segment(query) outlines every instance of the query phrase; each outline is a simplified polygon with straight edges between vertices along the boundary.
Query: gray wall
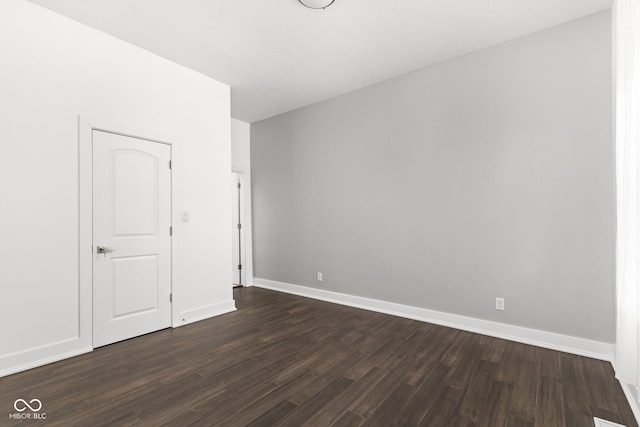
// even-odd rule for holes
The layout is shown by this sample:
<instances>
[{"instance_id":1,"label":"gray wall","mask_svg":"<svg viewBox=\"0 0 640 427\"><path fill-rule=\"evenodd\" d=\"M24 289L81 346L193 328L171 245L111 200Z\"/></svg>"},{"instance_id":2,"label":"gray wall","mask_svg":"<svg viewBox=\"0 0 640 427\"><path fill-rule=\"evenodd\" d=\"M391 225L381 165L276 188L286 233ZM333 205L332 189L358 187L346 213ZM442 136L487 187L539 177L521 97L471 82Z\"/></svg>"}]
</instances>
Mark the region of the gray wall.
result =
<instances>
[{"instance_id":1,"label":"gray wall","mask_svg":"<svg viewBox=\"0 0 640 427\"><path fill-rule=\"evenodd\" d=\"M611 63L610 12L595 15L251 125L255 277L373 298L607 342L614 342L614 262L613 153L611 111ZM506 298L506 312L495 311L495 297ZM315 282L316 271L325 273L323 283Z\"/></svg>"}]
</instances>

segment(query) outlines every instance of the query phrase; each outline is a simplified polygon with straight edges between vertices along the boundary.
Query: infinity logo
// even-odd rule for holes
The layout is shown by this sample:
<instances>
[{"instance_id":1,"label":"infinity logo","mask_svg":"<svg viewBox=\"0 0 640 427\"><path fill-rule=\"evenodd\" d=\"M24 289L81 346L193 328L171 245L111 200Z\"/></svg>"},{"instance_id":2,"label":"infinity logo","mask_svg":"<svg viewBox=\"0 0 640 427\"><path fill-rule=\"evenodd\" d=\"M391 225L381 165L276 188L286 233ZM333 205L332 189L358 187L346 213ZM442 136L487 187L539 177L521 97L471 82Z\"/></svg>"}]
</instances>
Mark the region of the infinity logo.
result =
<instances>
[{"instance_id":1,"label":"infinity logo","mask_svg":"<svg viewBox=\"0 0 640 427\"><path fill-rule=\"evenodd\" d=\"M16 411L21 412L25 411L28 407L32 412L37 412L41 410L42 406L41 400L37 399L33 399L28 402L27 402L23 399L17 399L14 403L14 407ZM21 407L18 403L22 403ZM35 406L31 406L30 404L34 404L34 405ZM37 403L37 407L35 407L36 405Z\"/></svg>"}]
</instances>

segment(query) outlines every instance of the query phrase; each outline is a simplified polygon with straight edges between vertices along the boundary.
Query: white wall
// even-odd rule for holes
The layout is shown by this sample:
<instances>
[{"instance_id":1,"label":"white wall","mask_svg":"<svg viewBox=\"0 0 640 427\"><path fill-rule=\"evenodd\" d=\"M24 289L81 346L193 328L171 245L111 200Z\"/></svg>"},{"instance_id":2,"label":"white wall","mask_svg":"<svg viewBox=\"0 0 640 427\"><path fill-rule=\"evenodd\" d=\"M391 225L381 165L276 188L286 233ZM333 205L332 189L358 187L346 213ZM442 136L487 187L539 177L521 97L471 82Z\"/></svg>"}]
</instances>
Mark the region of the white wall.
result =
<instances>
[{"instance_id":1,"label":"white wall","mask_svg":"<svg viewBox=\"0 0 640 427\"><path fill-rule=\"evenodd\" d=\"M611 90L611 14L606 12L581 19L251 125L251 156L253 180L254 277L297 285L586 339L607 344L614 342L614 191ZM495 311L495 297L506 298L506 311ZM316 272L324 272L324 282L316 282Z\"/></svg>"},{"instance_id":2,"label":"white wall","mask_svg":"<svg viewBox=\"0 0 640 427\"><path fill-rule=\"evenodd\" d=\"M173 207L173 264L174 324L186 323L233 309L231 275L229 187L230 154L230 95L228 86L83 25L21 0L3 0L0 4L0 139L3 148L0 157L0 232L1 236L0 255L0 375L89 350L92 337L80 336L80 303L78 271L79 238L78 187L78 116L85 116L174 136ZM191 212L191 222L182 224L178 218L182 209Z\"/></svg>"},{"instance_id":3,"label":"white wall","mask_svg":"<svg viewBox=\"0 0 640 427\"><path fill-rule=\"evenodd\" d=\"M235 172L242 172L244 176L244 205L245 209L244 213L245 247L245 260L243 264L245 286L253 286L253 280L252 221L251 213L252 209L251 200L251 174L250 151L250 124L236 119L231 119L231 152L232 170Z\"/></svg>"}]
</instances>

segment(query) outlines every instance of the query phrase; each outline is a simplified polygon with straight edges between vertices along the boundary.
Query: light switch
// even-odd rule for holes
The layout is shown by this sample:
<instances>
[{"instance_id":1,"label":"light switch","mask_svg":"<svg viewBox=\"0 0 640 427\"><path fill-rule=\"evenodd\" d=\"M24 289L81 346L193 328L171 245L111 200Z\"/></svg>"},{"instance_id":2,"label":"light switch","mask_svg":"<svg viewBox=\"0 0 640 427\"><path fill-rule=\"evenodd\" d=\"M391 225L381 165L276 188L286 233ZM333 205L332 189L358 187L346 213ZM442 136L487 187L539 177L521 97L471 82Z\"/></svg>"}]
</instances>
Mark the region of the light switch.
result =
<instances>
[{"instance_id":1,"label":"light switch","mask_svg":"<svg viewBox=\"0 0 640 427\"><path fill-rule=\"evenodd\" d=\"M189 222L190 220L190 213L188 212L182 212L182 222Z\"/></svg>"}]
</instances>

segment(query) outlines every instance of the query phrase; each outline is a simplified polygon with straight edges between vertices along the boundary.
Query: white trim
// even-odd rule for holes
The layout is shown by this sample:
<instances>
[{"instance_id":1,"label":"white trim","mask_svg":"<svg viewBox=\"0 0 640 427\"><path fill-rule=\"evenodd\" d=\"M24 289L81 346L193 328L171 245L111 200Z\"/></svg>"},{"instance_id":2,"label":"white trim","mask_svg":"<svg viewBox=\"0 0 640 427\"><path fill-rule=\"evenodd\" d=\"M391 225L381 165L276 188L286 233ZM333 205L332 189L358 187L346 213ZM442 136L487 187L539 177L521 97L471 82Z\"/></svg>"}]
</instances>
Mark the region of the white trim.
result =
<instances>
[{"instance_id":1,"label":"white trim","mask_svg":"<svg viewBox=\"0 0 640 427\"><path fill-rule=\"evenodd\" d=\"M619 381L626 398L633 413L637 422L640 424L640 408L638 400L638 395L639 397L638 391L635 387L626 383L622 381Z\"/></svg>"},{"instance_id":2,"label":"white trim","mask_svg":"<svg viewBox=\"0 0 640 427\"><path fill-rule=\"evenodd\" d=\"M626 427L626 426L610 421L606 420L596 417L594 417L594 423L595 427Z\"/></svg>"},{"instance_id":3,"label":"white trim","mask_svg":"<svg viewBox=\"0 0 640 427\"><path fill-rule=\"evenodd\" d=\"M607 343L566 335L463 316L459 315L383 301L279 282L264 279L254 278L254 286L354 307L449 327L531 345L612 362L614 361L614 344Z\"/></svg>"},{"instance_id":4,"label":"white trim","mask_svg":"<svg viewBox=\"0 0 640 427\"><path fill-rule=\"evenodd\" d=\"M93 351L92 347L88 346L82 346L80 338L77 337L57 342L0 357L0 377L7 376L16 373L58 361Z\"/></svg>"},{"instance_id":5,"label":"white trim","mask_svg":"<svg viewBox=\"0 0 640 427\"><path fill-rule=\"evenodd\" d=\"M92 202L93 184L93 155L92 151L93 131L97 130L169 145L171 149L171 159L174 157L173 143L178 142L179 138L149 130L107 121L85 116L78 116L78 150L79 174L78 178L79 206L78 218L79 226L79 251L78 255L79 263L79 339L82 347L93 347L93 289L92 285L93 253L93 206ZM174 223L175 204L173 184L174 178L172 170L171 185L171 223ZM171 285L173 293L173 241L172 239L171 274ZM172 303L172 320L176 309Z\"/></svg>"},{"instance_id":6,"label":"white trim","mask_svg":"<svg viewBox=\"0 0 640 427\"><path fill-rule=\"evenodd\" d=\"M179 318L180 319L179 323L173 325L174 328L220 315L236 311L235 301L232 299L227 301L198 308L186 310L180 313Z\"/></svg>"},{"instance_id":7,"label":"white trim","mask_svg":"<svg viewBox=\"0 0 640 427\"><path fill-rule=\"evenodd\" d=\"M232 286L244 286L247 281L247 270L248 262L247 258L246 231L247 228L246 223L245 182L245 174L243 171L231 170L234 175L233 180L234 185L240 184L239 195L237 187L234 189L232 212L233 212L232 225L233 240L232 249L234 252L232 255L232 267L233 273ZM238 215L241 224L239 241L240 249L240 254L238 259L235 245L238 238L237 233L238 229L237 227ZM243 266L239 273L240 278L239 283L235 283L235 275L238 263Z\"/></svg>"}]
</instances>

